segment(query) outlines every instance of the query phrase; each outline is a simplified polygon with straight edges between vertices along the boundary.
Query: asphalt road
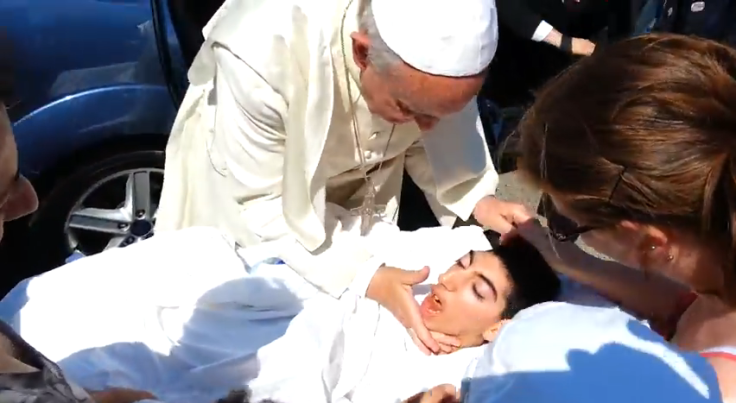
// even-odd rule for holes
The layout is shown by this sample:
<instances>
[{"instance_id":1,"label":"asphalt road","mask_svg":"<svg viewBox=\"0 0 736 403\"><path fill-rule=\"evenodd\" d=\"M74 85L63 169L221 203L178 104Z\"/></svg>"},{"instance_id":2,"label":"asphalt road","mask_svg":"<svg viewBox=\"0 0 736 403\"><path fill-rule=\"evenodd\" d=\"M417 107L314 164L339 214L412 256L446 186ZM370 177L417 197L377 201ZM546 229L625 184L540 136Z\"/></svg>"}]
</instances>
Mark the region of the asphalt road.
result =
<instances>
[{"instance_id":1,"label":"asphalt road","mask_svg":"<svg viewBox=\"0 0 736 403\"><path fill-rule=\"evenodd\" d=\"M523 203L532 212L536 210L540 197L540 192L534 189L523 181L516 172L513 172L501 175L500 182L497 192L497 197L503 199Z\"/></svg>"}]
</instances>

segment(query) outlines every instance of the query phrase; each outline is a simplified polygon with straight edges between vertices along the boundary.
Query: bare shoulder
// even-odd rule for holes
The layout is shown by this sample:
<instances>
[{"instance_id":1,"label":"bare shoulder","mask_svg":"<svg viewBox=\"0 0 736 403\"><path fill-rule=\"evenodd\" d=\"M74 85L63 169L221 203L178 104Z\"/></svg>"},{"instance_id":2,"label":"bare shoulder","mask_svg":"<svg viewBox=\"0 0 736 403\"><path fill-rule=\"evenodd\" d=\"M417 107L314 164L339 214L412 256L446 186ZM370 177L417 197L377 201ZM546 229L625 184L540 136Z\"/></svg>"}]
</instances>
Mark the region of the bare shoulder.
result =
<instances>
[{"instance_id":1,"label":"bare shoulder","mask_svg":"<svg viewBox=\"0 0 736 403\"><path fill-rule=\"evenodd\" d=\"M736 357L716 356L708 358L716 373L724 403L736 403Z\"/></svg>"}]
</instances>

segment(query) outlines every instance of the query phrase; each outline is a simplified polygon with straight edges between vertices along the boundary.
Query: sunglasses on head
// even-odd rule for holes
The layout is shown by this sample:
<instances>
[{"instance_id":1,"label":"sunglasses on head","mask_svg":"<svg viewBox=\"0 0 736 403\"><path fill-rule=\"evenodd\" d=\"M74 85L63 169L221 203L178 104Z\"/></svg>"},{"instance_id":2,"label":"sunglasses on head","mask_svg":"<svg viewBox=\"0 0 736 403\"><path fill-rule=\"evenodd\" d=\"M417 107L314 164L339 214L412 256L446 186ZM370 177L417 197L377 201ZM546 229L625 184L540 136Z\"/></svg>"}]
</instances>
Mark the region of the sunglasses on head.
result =
<instances>
[{"instance_id":1,"label":"sunglasses on head","mask_svg":"<svg viewBox=\"0 0 736 403\"><path fill-rule=\"evenodd\" d=\"M555 207L549 195L544 194L540 203L540 209L543 210L545 216L548 220L548 226L550 234L557 242L575 242L579 236L594 230L601 229L599 226L585 225L579 225L572 220L560 213ZM610 203L621 181L626 170L625 166L620 173L607 199L607 203Z\"/></svg>"}]
</instances>

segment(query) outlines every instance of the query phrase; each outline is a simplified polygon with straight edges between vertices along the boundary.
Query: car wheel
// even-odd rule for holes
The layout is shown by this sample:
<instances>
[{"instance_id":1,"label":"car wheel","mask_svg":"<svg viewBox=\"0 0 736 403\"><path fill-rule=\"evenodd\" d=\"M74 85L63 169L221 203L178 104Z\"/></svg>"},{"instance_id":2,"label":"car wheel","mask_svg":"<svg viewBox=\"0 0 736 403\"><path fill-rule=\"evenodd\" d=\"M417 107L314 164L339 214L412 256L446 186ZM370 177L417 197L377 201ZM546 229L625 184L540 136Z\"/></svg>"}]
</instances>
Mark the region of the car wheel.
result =
<instances>
[{"instance_id":1,"label":"car wheel","mask_svg":"<svg viewBox=\"0 0 736 403\"><path fill-rule=\"evenodd\" d=\"M31 251L37 251L25 259L36 273L47 271L62 264L74 251L88 256L111 248L127 246L152 236L163 180L164 152L160 150L138 150L105 157L77 169L61 180L42 198L40 208L30 220L27 238Z\"/></svg>"}]
</instances>

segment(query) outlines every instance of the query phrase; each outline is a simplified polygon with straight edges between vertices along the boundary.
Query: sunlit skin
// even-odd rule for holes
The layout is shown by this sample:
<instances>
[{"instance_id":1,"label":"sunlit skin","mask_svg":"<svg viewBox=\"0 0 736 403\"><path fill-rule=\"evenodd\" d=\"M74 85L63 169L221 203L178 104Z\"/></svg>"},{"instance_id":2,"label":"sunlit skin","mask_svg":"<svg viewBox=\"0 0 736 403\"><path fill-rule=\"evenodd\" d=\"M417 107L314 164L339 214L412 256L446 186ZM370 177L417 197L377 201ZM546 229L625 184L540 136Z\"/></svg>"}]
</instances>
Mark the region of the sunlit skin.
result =
<instances>
[{"instance_id":1,"label":"sunlit skin","mask_svg":"<svg viewBox=\"0 0 736 403\"><path fill-rule=\"evenodd\" d=\"M500 259L490 252L470 252L457 261L451 268L439 277L439 282L431 287L431 292L422 302L420 312L428 330L458 337L465 347L480 345L492 339L503 324L501 316L506 306L507 298L511 291L512 285L507 272Z\"/></svg>"},{"instance_id":2,"label":"sunlit skin","mask_svg":"<svg viewBox=\"0 0 736 403\"><path fill-rule=\"evenodd\" d=\"M12 133L12 129L5 105L0 102L0 223L11 221L34 212L38 206L38 201L36 193L29 181L18 172L18 155L15 140ZM0 240L4 233L3 226L0 226Z\"/></svg>"},{"instance_id":3,"label":"sunlit skin","mask_svg":"<svg viewBox=\"0 0 736 403\"><path fill-rule=\"evenodd\" d=\"M696 237L689 236L685 233L664 227L657 227L629 221L622 221L616 225L592 230L582 234L581 239L590 247L600 253L610 257L628 267L640 269L645 265L647 272L656 272L705 293L716 292L723 285L717 271L698 270L704 267L719 267L713 259L720 254L715 247L711 250ZM550 196L556 208L560 213L574 221L578 226L587 224L569 208L565 197L551 192ZM676 255L677 264L672 264L672 259L667 256L671 254ZM642 262L642 256L647 256L647 262ZM655 250L649 250L653 245Z\"/></svg>"},{"instance_id":4,"label":"sunlit skin","mask_svg":"<svg viewBox=\"0 0 736 403\"><path fill-rule=\"evenodd\" d=\"M355 32L351 36L353 43L353 57L361 72L360 77L361 93L371 112L394 124L401 124L415 121L422 131L427 131L434 127L440 119L463 109L480 90L485 78L485 73L467 77L449 77L432 75L420 71L403 62L391 67L389 71L379 71L369 62L368 55L371 41L365 33Z\"/></svg>"}]
</instances>

